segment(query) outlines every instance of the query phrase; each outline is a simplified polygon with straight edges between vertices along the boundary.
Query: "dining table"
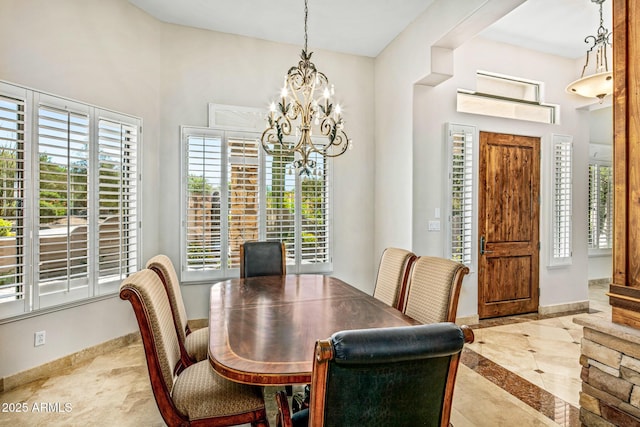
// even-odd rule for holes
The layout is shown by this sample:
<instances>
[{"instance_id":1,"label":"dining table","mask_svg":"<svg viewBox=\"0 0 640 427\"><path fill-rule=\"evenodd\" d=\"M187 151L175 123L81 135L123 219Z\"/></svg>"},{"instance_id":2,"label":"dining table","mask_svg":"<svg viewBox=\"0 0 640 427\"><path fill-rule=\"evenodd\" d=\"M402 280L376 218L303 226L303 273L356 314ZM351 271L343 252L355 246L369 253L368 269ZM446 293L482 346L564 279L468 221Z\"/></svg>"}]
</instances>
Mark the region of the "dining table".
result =
<instances>
[{"instance_id":1,"label":"dining table","mask_svg":"<svg viewBox=\"0 0 640 427\"><path fill-rule=\"evenodd\" d=\"M228 279L212 285L210 292L209 335L209 360L213 368L221 375L236 382L258 385L310 384L311 380L315 344L317 340L329 338L333 333L344 330L407 326L419 323L392 307L335 277L317 274L289 274L281 276L264 276Z\"/></svg>"}]
</instances>

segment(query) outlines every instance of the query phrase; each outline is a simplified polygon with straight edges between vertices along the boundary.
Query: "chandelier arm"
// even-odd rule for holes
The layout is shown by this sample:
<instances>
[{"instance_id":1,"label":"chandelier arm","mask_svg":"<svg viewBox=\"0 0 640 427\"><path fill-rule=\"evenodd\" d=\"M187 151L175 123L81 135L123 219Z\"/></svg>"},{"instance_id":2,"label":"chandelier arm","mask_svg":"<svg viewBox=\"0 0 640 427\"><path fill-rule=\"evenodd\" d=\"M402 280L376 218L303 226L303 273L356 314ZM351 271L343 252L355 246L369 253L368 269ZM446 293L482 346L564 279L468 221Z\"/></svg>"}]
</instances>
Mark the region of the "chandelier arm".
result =
<instances>
[{"instance_id":1,"label":"chandelier arm","mask_svg":"<svg viewBox=\"0 0 640 427\"><path fill-rule=\"evenodd\" d=\"M585 64L583 67L581 75L581 78L584 77L585 73L588 68L589 64L589 60L591 51L591 49L589 49L586 54L586 59Z\"/></svg>"},{"instance_id":2,"label":"chandelier arm","mask_svg":"<svg viewBox=\"0 0 640 427\"><path fill-rule=\"evenodd\" d=\"M276 135L270 133L271 129L266 129L263 133L260 139L261 144L264 150L270 155L276 156L289 155L295 153L295 147L287 147L284 143L280 142ZM280 150L272 149L271 150L270 145L274 147L280 147Z\"/></svg>"},{"instance_id":3,"label":"chandelier arm","mask_svg":"<svg viewBox=\"0 0 640 427\"><path fill-rule=\"evenodd\" d=\"M337 157L345 153L349 146L348 141L348 137L344 132L340 131L341 135L337 135L336 140L340 140L340 143L329 144L325 146L322 150L315 149L315 151L325 156L333 158L333 157ZM327 150L333 146L339 147L339 151L332 153Z\"/></svg>"},{"instance_id":4,"label":"chandelier arm","mask_svg":"<svg viewBox=\"0 0 640 427\"><path fill-rule=\"evenodd\" d=\"M315 151L329 157L336 157L346 152L349 146L349 140L347 135L340 127L341 118L337 124L332 118L325 118L321 126L321 133L328 138L328 144L313 144L314 150ZM332 153L329 151L332 147L336 147L339 151Z\"/></svg>"}]
</instances>

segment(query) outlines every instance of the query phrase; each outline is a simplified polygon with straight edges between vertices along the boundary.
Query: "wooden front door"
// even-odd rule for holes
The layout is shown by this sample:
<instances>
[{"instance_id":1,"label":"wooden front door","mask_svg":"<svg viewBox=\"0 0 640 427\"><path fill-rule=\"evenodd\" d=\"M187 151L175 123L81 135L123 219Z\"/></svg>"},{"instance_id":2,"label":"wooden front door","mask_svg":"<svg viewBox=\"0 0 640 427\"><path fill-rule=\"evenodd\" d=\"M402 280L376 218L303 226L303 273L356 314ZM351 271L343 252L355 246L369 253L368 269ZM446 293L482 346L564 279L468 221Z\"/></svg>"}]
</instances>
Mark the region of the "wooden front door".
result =
<instances>
[{"instance_id":1,"label":"wooden front door","mask_svg":"<svg viewBox=\"0 0 640 427\"><path fill-rule=\"evenodd\" d=\"M538 311L539 297L539 219L540 139L536 137L480 132L479 207L478 310L480 319Z\"/></svg>"}]
</instances>

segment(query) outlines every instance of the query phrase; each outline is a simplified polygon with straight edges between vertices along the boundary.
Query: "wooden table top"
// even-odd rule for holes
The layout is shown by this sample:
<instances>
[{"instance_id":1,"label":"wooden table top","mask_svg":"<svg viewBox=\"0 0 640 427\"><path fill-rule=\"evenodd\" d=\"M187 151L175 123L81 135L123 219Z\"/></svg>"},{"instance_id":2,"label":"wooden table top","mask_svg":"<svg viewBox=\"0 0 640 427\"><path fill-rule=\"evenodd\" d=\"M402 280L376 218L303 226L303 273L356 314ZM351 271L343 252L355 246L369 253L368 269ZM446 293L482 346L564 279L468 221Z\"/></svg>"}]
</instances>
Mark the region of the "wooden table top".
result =
<instances>
[{"instance_id":1,"label":"wooden table top","mask_svg":"<svg viewBox=\"0 0 640 427\"><path fill-rule=\"evenodd\" d=\"M329 338L334 333L342 330L415 325L416 321L365 293L333 277L318 275L287 275L283 276L268 276L226 280L212 286L210 296L209 332L209 359L214 369L227 378L238 382L262 385L281 385L310 383L314 348L316 340Z\"/></svg>"}]
</instances>

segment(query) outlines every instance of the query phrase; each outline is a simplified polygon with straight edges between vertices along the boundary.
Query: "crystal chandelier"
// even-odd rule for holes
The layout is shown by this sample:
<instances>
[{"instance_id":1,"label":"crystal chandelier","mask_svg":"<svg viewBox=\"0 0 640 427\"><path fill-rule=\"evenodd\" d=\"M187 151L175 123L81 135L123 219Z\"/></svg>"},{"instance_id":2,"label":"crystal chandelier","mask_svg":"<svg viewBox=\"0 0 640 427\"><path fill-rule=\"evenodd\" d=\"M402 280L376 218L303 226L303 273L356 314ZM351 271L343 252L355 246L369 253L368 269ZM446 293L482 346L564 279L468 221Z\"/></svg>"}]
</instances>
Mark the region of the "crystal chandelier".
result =
<instances>
[{"instance_id":1,"label":"crystal chandelier","mask_svg":"<svg viewBox=\"0 0 640 427\"><path fill-rule=\"evenodd\" d=\"M267 153L274 156L294 156L292 164L300 174L317 174L316 163L310 156L314 152L326 157L335 157L344 153L352 145L343 128L344 124L340 105L333 102L334 89L325 74L317 70L311 60L312 52L308 52L307 43L307 30L308 8L307 0L305 0L304 31L304 47L297 65L290 68L285 77L279 101L271 103L267 121L267 128L261 136L261 145Z\"/></svg>"},{"instance_id":2,"label":"crystal chandelier","mask_svg":"<svg viewBox=\"0 0 640 427\"><path fill-rule=\"evenodd\" d=\"M587 51L586 62L583 68L581 78L573 82L567 86L566 91L570 93L574 93L585 97L596 98L602 103L605 96L613 93L613 76L609 69L608 65L607 48L611 46L611 34L603 25L603 4L605 0L590 0L599 5L600 26L597 31L597 35L590 35L585 38L585 42L592 45ZM585 76L589 65L590 54L595 51L595 68L593 74Z\"/></svg>"}]
</instances>

